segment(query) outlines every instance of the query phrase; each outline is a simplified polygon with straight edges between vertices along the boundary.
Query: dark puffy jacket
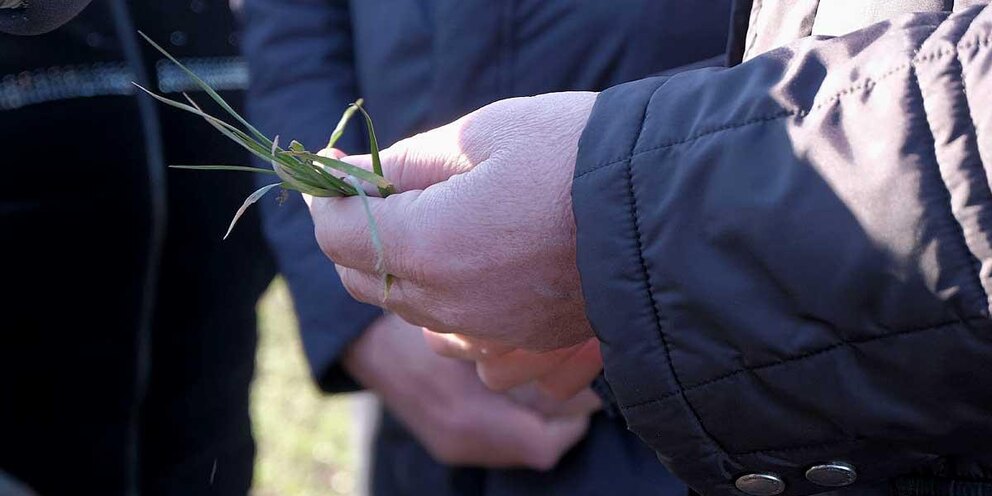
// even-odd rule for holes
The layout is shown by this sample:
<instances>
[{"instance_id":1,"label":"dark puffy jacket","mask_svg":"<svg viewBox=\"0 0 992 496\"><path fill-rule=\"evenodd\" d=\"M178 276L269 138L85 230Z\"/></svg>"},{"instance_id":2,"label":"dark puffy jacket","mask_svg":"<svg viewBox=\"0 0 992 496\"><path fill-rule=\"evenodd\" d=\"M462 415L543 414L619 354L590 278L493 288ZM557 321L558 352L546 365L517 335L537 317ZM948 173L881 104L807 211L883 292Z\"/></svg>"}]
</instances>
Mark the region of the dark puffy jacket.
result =
<instances>
[{"instance_id":1,"label":"dark puffy jacket","mask_svg":"<svg viewBox=\"0 0 992 496\"><path fill-rule=\"evenodd\" d=\"M249 388L254 371L257 301L275 273L256 216L246 218L225 244L220 238L230 221L231 212L253 188L248 177L166 173L165 163L208 163L222 156L236 162L246 153L200 120L135 95L132 80L176 98L183 90L202 103L210 100L147 44L136 42L139 27L197 70L239 109L248 76L233 39L235 21L225 2L136 2L95 0L79 17L55 31L38 37L0 36L0 141L7 149L0 188L1 273L8 288L0 308L0 471L21 480L42 495L243 496L250 488L255 451L249 416ZM8 486L0 482L0 495L8 496Z\"/></svg>"},{"instance_id":2,"label":"dark puffy jacket","mask_svg":"<svg viewBox=\"0 0 992 496\"><path fill-rule=\"evenodd\" d=\"M375 119L380 142L386 144L449 121L490 102L509 97L572 89L600 89L724 53L730 8L728 0L617 0L534 0L520 1L454 0L246 0L245 51L253 78L249 98L250 115L263 131L319 148L347 104L362 95ZM415 441L388 417L378 438L374 490L380 494L542 494L670 494L685 490L619 421L597 415L587 439L552 472L455 470L435 464ZM324 390L346 390L349 382L336 365L341 352L382 310L353 301L341 286L336 273L315 242L311 220L298 196L281 207L267 199L262 206L265 228L291 290L300 321L306 353ZM368 148L360 133L351 130L339 144L345 151L360 152Z\"/></svg>"},{"instance_id":3,"label":"dark puffy jacket","mask_svg":"<svg viewBox=\"0 0 992 496\"><path fill-rule=\"evenodd\" d=\"M589 316L603 344L607 376L629 425L693 488L708 495L812 494L845 484L847 492L916 494L989 494L992 475L992 324L989 311L992 263L992 193L987 171L992 164L992 14L983 2L754 0L737 4L732 60L747 60L731 68L701 70L620 85L601 94L580 146L573 190L580 266ZM934 6L936 11L901 15L869 26L870 21Z\"/></svg>"}]
</instances>

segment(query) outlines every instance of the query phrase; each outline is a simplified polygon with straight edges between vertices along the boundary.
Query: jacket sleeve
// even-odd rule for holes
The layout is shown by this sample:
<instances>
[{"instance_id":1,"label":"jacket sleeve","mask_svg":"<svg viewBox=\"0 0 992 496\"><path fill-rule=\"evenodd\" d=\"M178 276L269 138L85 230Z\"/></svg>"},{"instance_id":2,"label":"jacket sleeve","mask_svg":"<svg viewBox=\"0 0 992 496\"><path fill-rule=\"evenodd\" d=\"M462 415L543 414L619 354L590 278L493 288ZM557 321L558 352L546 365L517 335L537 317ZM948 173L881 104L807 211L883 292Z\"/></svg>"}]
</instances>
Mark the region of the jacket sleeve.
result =
<instances>
[{"instance_id":1,"label":"jacket sleeve","mask_svg":"<svg viewBox=\"0 0 992 496\"><path fill-rule=\"evenodd\" d=\"M627 422L675 473L703 495L740 495L734 481L747 474L772 474L784 481L784 495L812 494L830 489L807 480L806 470L825 462L847 462L858 474L853 487L865 487L940 462L942 456L987 452L992 442L992 327L989 311L992 259L992 198L988 174L992 159L992 8L976 6L957 13L913 14L835 39L805 39L732 68L702 70L628 83L601 93L581 142L572 197L578 232L578 260L590 319L602 343L606 374Z\"/></svg>"},{"instance_id":2,"label":"jacket sleeve","mask_svg":"<svg viewBox=\"0 0 992 496\"><path fill-rule=\"evenodd\" d=\"M245 0L244 54L249 65L251 83L247 102L249 117L260 130L270 136L279 135L284 143L295 139L313 149L322 147L344 109L357 98L348 2L343 0ZM348 344L382 313L380 309L354 301L344 289L333 266L320 251L313 235L313 224L300 195L294 193L281 205L271 196L260 202L264 231L291 292L300 327L303 345L315 379L324 391L342 391L357 387L339 366L338 359ZM337 145L344 150L363 150L364 137L352 129ZM272 178L259 176L260 185L270 183Z\"/></svg>"}]
</instances>

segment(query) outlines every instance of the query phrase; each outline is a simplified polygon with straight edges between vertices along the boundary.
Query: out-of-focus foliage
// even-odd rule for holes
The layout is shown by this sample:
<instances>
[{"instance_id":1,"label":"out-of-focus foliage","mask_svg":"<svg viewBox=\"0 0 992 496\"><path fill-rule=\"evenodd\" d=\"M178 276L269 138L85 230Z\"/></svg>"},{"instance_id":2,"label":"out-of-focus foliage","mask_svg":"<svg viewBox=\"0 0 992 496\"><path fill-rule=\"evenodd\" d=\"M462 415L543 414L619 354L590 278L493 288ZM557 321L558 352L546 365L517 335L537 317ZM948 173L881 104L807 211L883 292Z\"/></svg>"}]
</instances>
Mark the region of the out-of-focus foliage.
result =
<instances>
[{"instance_id":1,"label":"out-of-focus foliage","mask_svg":"<svg viewBox=\"0 0 992 496\"><path fill-rule=\"evenodd\" d=\"M353 446L351 401L347 395L329 396L320 394L310 377L303 355L289 294L283 280L277 279L262 298L258 307L260 336L256 375L252 390L252 409L254 433L258 447L253 496L319 496L356 494L358 455L359 446Z\"/></svg>"}]
</instances>

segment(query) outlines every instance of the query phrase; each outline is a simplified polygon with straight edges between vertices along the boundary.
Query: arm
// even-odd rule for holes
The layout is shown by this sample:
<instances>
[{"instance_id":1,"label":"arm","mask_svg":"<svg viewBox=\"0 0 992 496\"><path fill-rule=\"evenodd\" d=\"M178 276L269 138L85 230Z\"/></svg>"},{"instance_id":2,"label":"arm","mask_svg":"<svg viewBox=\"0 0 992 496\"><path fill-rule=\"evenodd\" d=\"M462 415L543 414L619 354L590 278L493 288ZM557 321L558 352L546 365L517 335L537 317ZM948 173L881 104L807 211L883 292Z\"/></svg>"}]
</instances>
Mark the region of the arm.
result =
<instances>
[{"instance_id":1,"label":"arm","mask_svg":"<svg viewBox=\"0 0 992 496\"><path fill-rule=\"evenodd\" d=\"M252 82L247 100L249 116L264 133L281 136L284 142L295 139L311 147L323 145L341 113L358 96L353 67L353 51L348 2L341 0L246 0L244 4L245 23L244 48ZM339 359L345 348L382 313L380 309L354 301L343 288L332 266L321 253L314 240L312 222L299 195L293 193L282 206L270 198L260 202L264 231L292 294L306 354L316 379L323 389L332 391L355 387L339 366ZM338 145L345 150L364 150L361 135L347 132ZM271 178L262 177L259 183L267 183Z\"/></svg>"},{"instance_id":2,"label":"arm","mask_svg":"<svg viewBox=\"0 0 992 496\"><path fill-rule=\"evenodd\" d=\"M988 295L992 262L992 198L987 177L992 158L991 8L978 7L956 14L919 14L832 40L805 39L731 69L699 71L619 86L600 95L581 142L573 186L579 264L589 318L601 341L607 376L629 424L679 476L705 495L736 494L735 479L749 473L774 473L785 481L785 494L809 494L829 489L807 481L804 472L815 464L843 460L859 471L856 486L866 486L931 464L942 456L985 452L992 441L992 345Z\"/></svg>"}]
</instances>

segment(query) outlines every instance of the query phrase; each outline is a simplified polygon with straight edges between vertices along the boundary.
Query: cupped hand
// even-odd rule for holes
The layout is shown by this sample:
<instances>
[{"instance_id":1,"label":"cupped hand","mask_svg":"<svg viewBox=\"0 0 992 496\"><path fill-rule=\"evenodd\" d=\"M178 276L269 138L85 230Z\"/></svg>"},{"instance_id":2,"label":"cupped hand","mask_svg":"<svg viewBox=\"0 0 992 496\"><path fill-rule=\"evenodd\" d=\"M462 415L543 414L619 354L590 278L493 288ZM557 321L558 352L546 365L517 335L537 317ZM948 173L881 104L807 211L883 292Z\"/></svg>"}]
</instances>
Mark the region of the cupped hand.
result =
<instances>
[{"instance_id":1,"label":"cupped hand","mask_svg":"<svg viewBox=\"0 0 992 496\"><path fill-rule=\"evenodd\" d=\"M401 420L436 459L445 464L498 468L521 467L542 470L552 469L561 457L585 435L591 413L600 408L599 400L590 392L582 393L567 401L558 401L528 386L519 387L505 394L490 391L480 381L470 363L436 355L430 350L418 328L405 322L395 315L386 315L375 322L348 350L343 365L355 379L378 394L389 409Z\"/></svg>"},{"instance_id":2,"label":"cupped hand","mask_svg":"<svg viewBox=\"0 0 992 496\"><path fill-rule=\"evenodd\" d=\"M475 361L480 379L492 390L503 391L525 384L534 383L553 398L565 401L589 390L590 385L603 369L598 340L592 339L571 347L544 352L532 352L520 349L514 349L489 342L469 338L456 334L440 334L424 329L424 337L431 349L440 355L463 360Z\"/></svg>"},{"instance_id":3,"label":"cupped hand","mask_svg":"<svg viewBox=\"0 0 992 496\"><path fill-rule=\"evenodd\" d=\"M376 258L362 201L356 198L313 199L310 206L320 247L336 264L345 286L357 299L385 307L412 323L441 333L457 333L525 350L545 351L576 346L594 336L585 315L576 262L575 225L571 207L571 184L579 139L597 95L577 92L507 100L491 104L453 123L400 142L381 153L384 175L396 185L399 194L370 200L383 245L385 269L395 280L386 299L382 275L376 271ZM368 167L369 157L347 157L349 162Z\"/></svg>"}]
</instances>

